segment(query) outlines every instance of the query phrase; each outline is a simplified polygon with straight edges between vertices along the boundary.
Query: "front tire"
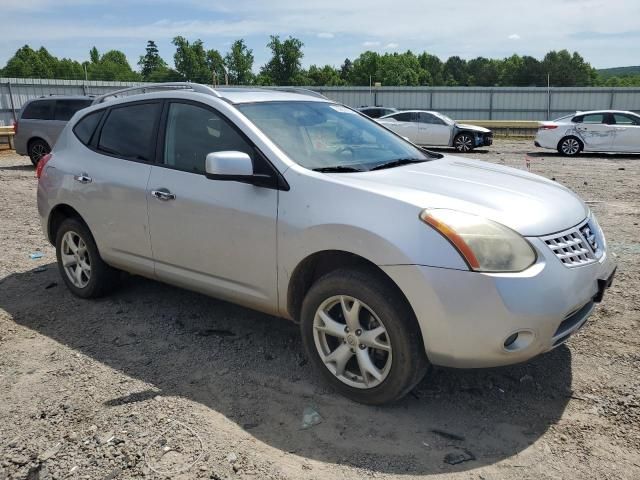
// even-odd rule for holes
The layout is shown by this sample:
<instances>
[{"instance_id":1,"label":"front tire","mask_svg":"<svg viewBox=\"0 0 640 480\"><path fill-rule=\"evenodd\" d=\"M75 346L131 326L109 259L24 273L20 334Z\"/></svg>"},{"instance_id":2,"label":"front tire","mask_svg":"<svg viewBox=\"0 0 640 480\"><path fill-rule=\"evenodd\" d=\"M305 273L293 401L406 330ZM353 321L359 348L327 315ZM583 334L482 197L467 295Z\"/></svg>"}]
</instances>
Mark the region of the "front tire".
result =
<instances>
[{"instance_id":1,"label":"front tire","mask_svg":"<svg viewBox=\"0 0 640 480\"><path fill-rule=\"evenodd\" d=\"M51 149L49 145L45 141L41 139L36 139L29 142L28 149L28 154L34 166L36 166L42 157L47 154L50 153Z\"/></svg>"},{"instance_id":2,"label":"front tire","mask_svg":"<svg viewBox=\"0 0 640 480\"><path fill-rule=\"evenodd\" d=\"M74 218L68 218L62 222L56 234L56 253L59 270L65 284L73 294L81 298L97 298L113 290L117 284L118 276L118 271L106 264L100 256L92 234L84 223Z\"/></svg>"},{"instance_id":3,"label":"front tire","mask_svg":"<svg viewBox=\"0 0 640 480\"><path fill-rule=\"evenodd\" d=\"M583 150L584 146L581 140L574 136L570 136L562 139L559 143L557 149L560 154L566 156L575 156L579 154Z\"/></svg>"},{"instance_id":4,"label":"front tire","mask_svg":"<svg viewBox=\"0 0 640 480\"><path fill-rule=\"evenodd\" d=\"M387 280L377 272L368 270L337 270L322 277L313 284L303 301L301 315L301 333L307 356L316 369L332 387L351 400L369 405L380 405L398 400L411 390L424 376L429 365L416 319L406 301Z\"/></svg>"},{"instance_id":5,"label":"front tire","mask_svg":"<svg viewBox=\"0 0 640 480\"><path fill-rule=\"evenodd\" d=\"M463 132L459 134L455 137L453 145L456 151L463 153L467 153L471 151L475 147L474 142L474 138L471 134Z\"/></svg>"}]
</instances>

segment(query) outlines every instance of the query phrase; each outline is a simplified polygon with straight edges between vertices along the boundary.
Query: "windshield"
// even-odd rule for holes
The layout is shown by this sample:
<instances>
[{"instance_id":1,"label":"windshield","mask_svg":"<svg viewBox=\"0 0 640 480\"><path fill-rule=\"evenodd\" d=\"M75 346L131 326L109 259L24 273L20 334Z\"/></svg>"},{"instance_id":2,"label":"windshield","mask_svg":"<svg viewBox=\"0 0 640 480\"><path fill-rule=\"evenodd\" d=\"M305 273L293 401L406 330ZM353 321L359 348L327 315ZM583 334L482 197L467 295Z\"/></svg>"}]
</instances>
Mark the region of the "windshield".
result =
<instances>
[{"instance_id":1,"label":"windshield","mask_svg":"<svg viewBox=\"0 0 640 480\"><path fill-rule=\"evenodd\" d=\"M322 102L266 102L238 105L237 108L259 128L295 162L308 169L332 171L365 171L387 164L397 166L413 161L425 161L431 159L426 153L383 128L375 122L341 105Z\"/></svg>"}]
</instances>

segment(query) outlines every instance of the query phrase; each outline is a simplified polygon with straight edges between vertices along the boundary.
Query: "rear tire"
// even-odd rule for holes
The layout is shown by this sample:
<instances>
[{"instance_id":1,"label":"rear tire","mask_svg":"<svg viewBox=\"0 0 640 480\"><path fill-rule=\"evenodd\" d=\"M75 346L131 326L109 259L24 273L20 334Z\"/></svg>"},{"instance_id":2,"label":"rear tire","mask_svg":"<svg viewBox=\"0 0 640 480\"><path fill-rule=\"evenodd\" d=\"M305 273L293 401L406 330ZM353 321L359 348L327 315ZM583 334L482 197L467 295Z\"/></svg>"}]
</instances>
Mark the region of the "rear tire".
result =
<instances>
[{"instance_id":1,"label":"rear tire","mask_svg":"<svg viewBox=\"0 0 640 480\"><path fill-rule=\"evenodd\" d=\"M475 148L475 141L474 136L468 133L464 132L459 134L455 137L453 145L456 151L463 153L467 153Z\"/></svg>"},{"instance_id":2,"label":"rear tire","mask_svg":"<svg viewBox=\"0 0 640 480\"><path fill-rule=\"evenodd\" d=\"M50 153L51 149L49 145L44 140L40 139L36 139L29 142L28 149L28 154L34 166L36 166L42 157L47 154Z\"/></svg>"},{"instance_id":3,"label":"rear tire","mask_svg":"<svg viewBox=\"0 0 640 480\"><path fill-rule=\"evenodd\" d=\"M584 146L581 140L574 136L569 136L562 139L559 143L557 149L560 154L566 156L575 156L579 154L583 150Z\"/></svg>"},{"instance_id":4,"label":"rear tire","mask_svg":"<svg viewBox=\"0 0 640 480\"><path fill-rule=\"evenodd\" d=\"M301 333L307 356L315 368L330 385L347 398L364 404L379 405L395 401L403 397L424 377L429 365L416 318L406 301L389 281L377 272L367 269L357 270L345 269L332 272L322 277L313 284L303 300L301 315Z\"/></svg>"},{"instance_id":5,"label":"rear tire","mask_svg":"<svg viewBox=\"0 0 640 480\"><path fill-rule=\"evenodd\" d=\"M119 272L105 263L101 258L92 235L87 226L77 218L68 218L62 222L56 233L56 253L59 270L65 284L73 294L81 298L95 298L105 295L114 289L118 283Z\"/></svg>"}]
</instances>

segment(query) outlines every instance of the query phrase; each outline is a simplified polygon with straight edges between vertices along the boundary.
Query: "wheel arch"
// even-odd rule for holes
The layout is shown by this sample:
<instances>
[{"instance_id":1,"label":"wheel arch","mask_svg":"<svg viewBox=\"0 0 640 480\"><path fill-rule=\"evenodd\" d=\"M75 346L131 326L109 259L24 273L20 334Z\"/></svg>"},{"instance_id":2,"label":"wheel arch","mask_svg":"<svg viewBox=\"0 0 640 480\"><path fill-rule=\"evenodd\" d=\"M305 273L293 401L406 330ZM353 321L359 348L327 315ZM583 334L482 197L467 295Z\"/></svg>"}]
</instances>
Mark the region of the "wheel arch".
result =
<instances>
[{"instance_id":1,"label":"wheel arch","mask_svg":"<svg viewBox=\"0 0 640 480\"><path fill-rule=\"evenodd\" d=\"M316 280L333 271L346 268L356 268L366 270L379 277L399 294L415 317L415 313L410 303L398 285L379 267L374 263L367 259L351 252L340 250L322 250L309 255L299 262L293 271L288 283L286 306L288 315L295 323L299 323L300 312L305 295Z\"/></svg>"},{"instance_id":2,"label":"wheel arch","mask_svg":"<svg viewBox=\"0 0 640 480\"><path fill-rule=\"evenodd\" d=\"M51 244L55 245L56 232L64 220L68 218L75 218L82 222L90 231L87 223L76 209L67 204L57 204L51 211L48 216L47 233L48 239Z\"/></svg>"},{"instance_id":3,"label":"wheel arch","mask_svg":"<svg viewBox=\"0 0 640 480\"><path fill-rule=\"evenodd\" d=\"M39 140L47 144L51 150L51 146L49 141L42 136L38 135L34 135L28 139L27 142L27 149L29 150L34 142Z\"/></svg>"}]
</instances>

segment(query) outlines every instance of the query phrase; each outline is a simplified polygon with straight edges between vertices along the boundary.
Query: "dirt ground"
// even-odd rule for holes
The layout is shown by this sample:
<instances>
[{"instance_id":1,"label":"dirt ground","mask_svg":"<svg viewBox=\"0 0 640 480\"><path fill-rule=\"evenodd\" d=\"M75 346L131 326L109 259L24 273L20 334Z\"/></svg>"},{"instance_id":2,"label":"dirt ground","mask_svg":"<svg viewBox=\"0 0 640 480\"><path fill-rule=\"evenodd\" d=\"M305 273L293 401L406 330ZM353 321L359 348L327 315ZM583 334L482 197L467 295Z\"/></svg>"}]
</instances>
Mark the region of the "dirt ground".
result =
<instances>
[{"instance_id":1,"label":"dirt ground","mask_svg":"<svg viewBox=\"0 0 640 480\"><path fill-rule=\"evenodd\" d=\"M493 479L640 478L640 226L640 156L584 156L571 160L533 147L531 140L497 140L494 146L470 156L525 169L525 153L531 152L531 171L557 180L578 192L595 211L620 264L615 282L586 326L565 345L526 364L497 369L463 371L436 369L404 400L390 407L374 408L353 403L326 389L305 359L296 325L210 298L137 277L129 277L114 295L94 302L73 297L63 285L55 264L55 252L42 235L35 205L36 180L28 159L3 150L0 156L0 478L55 479L198 478L319 479L400 478ZM322 422L302 430L303 411L309 406L320 414ZM31 252L42 251L42 259L31 260Z\"/></svg>"}]
</instances>

